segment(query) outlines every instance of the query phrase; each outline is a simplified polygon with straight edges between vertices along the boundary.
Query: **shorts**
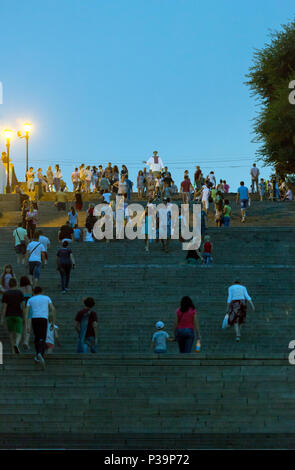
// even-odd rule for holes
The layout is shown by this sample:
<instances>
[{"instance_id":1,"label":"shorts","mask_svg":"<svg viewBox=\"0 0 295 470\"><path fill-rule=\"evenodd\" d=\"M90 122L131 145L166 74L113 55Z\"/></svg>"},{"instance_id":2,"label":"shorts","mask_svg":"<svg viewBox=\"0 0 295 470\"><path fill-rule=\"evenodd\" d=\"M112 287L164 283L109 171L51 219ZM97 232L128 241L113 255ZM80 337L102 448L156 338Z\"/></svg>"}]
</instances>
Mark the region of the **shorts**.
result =
<instances>
[{"instance_id":1,"label":"shorts","mask_svg":"<svg viewBox=\"0 0 295 470\"><path fill-rule=\"evenodd\" d=\"M46 252L44 252L44 258L47 262L48 258L48 253Z\"/></svg>"},{"instance_id":2,"label":"shorts","mask_svg":"<svg viewBox=\"0 0 295 470\"><path fill-rule=\"evenodd\" d=\"M54 349L55 345L51 343L47 343L46 341L45 345L47 350L50 349Z\"/></svg>"},{"instance_id":3,"label":"shorts","mask_svg":"<svg viewBox=\"0 0 295 470\"><path fill-rule=\"evenodd\" d=\"M15 333L22 334L23 328L23 320L21 317L17 316L10 316L6 318L8 331L11 333Z\"/></svg>"},{"instance_id":4,"label":"shorts","mask_svg":"<svg viewBox=\"0 0 295 470\"><path fill-rule=\"evenodd\" d=\"M41 266L41 262L35 261L31 262L29 262L29 274L33 276L35 279L39 279L40 278Z\"/></svg>"},{"instance_id":5,"label":"shorts","mask_svg":"<svg viewBox=\"0 0 295 470\"><path fill-rule=\"evenodd\" d=\"M15 246L15 250L16 254L18 254L25 255L26 251L26 245L24 244L19 244Z\"/></svg>"},{"instance_id":6,"label":"shorts","mask_svg":"<svg viewBox=\"0 0 295 470\"><path fill-rule=\"evenodd\" d=\"M240 205L241 209L246 209L248 206L248 199L243 199L240 201Z\"/></svg>"},{"instance_id":7,"label":"shorts","mask_svg":"<svg viewBox=\"0 0 295 470\"><path fill-rule=\"evenodd\" d=\"M202 204L207 211L209 208L209 200L207 199L203 199L202 202Z\"/></svg>"}]
</instances>

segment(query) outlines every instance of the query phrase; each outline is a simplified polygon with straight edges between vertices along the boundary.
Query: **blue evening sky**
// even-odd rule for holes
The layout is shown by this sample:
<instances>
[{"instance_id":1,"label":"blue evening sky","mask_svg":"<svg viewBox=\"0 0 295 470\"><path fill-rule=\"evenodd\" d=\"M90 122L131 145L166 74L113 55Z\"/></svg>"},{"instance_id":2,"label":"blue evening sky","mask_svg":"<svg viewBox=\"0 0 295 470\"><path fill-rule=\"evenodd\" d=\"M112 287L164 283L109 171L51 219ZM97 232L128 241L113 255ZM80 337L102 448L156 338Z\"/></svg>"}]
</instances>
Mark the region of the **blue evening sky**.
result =
<instances>
[{"instance_id":1,"label":"blue evening sky","mask_svg":"<svg viewBox=\"0 0 295 470\"><path fill-rule=\"evenodd\" d=\"M36 170L39 166L45 171L50 164L60 163L65 179L69 183L72 169L81 162L98 165L109 162L128 165L133 181L144 160L157 149L179 184L186 168L192 176L196 164L200 164L206 176L212 168L218 178L227 179L234 191L242 178L249 182L249 168L255 160L256 144L252 143L252 121L257 108L248 88L243 83L252 60L254 48L261 48L267 42L269 29L279 29L280 25L293 19L295 10L294 0L213 0L206 2L198 0L44 0L1 2L1 57L0 80L3 84L3 103L0 107L0 126L19 130L23 121L30 120L34 126L30 142L30 161ZM25 142L15 137L11 144L11 157L15 165L18 178L23 180L25 168ZM0 151L5 150L3 137L0 136ZM263 169L262 174L268 177L270 169Z\"/></svg>"}]
</instances>

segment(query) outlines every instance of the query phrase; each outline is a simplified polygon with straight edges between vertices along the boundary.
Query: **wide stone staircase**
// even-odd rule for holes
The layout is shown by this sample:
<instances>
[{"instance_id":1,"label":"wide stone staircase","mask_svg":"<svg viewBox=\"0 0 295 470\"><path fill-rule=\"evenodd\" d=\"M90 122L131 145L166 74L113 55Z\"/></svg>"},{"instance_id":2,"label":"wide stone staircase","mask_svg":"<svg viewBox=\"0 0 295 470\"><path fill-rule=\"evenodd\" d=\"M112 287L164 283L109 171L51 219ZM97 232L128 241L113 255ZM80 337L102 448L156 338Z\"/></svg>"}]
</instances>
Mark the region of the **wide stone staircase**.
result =
<instances>
[{"instance_id":1,"label":"wide stone staircase","mask_svg":"<svg viewBox=\"0 0 295 470\"><path fill-rule=\"evenodd\" d=\"M77 264L71 279L71 290L65 295L61 295L55 257L58 248L57 228L44 227L43 231L51 240L48 265L42 270L40 284L56 305L61 345L47 361L46 371L42 371L33 363L33 344L30 351L17 357L10 355L6 330L2 327L0 333L4 349L3 364L0 368L0 448L176 448L292 448L295 412L294 367L288 363L289 342L295 338L295 292L294 287L295 229L291 227L254 227L208 228L214 245L214 263L210 266L185 264L185 252L177 241L172 241L168 255L162 251L159 243L152 242L150 254L145 254L143 241L113 241L90 244L74 243L72 248ZM202 352L185 356L178 354L176 343L168 343L168 355L156 356L151 349L151 338L156 320L164 320L167 330L172 336L175 312L183 295L191 296L197 308L202 336ZM226 311L227 289L235 279L240 279L247 287L256 307L255 313L248 309L247 322L243 328L241 343L235 343L233 329L221 330L221 324ZM77 338L74 328L74 318L85 296L95 297L99 328L98 354L76 355ZM24 266L17 266L12 241L12 227L1 227L0 264L12 263L18 278L27 271Z\"/></svg>"}]
</instances>

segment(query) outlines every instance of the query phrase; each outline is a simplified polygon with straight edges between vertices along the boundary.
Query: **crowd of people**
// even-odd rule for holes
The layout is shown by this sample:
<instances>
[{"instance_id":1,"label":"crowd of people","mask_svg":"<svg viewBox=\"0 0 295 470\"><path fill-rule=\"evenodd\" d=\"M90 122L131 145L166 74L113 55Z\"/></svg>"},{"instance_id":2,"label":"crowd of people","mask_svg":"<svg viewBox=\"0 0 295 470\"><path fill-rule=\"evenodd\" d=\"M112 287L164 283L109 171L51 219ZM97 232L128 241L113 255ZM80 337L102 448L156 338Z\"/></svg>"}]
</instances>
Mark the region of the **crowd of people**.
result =
<instances>
[{"instance_id":1,"label":"crowd of people","mask_svg":"<svg viewBox=\"0 0 295 470\"><path fill-rule=\"evenodd\" d=\"M156 150L148 161L143 161L145 167L138 171L136 186L139 198L175 197L180 192L184 202L188 202L191 198L195 198L204 186L226 194L230 188L226 180L220 179L218 183L213 170L206 177L200 167L196 166L193 178L190 178L188 169L184 171L184 177L179 188L175 182L167 166L164 166L163 161ZM125 194L128 201L136 184L129 179L129 169L123 164L120 171L118 166L109 162L104 169L102 165L94 166L82 164L74 169L71 176L73 192L92 193L104 193ZM284 178L274 175L269 179L259 178L260 172L255 162L250 171L251 184L250 193L258 192L262 200L266 198L276 200L293 199L293 195ZM60 166L56 163L54 171L50 165L44 173L40 167L36 170L31 166L26 174L27 189L29 193L35 191L35 186L41 187L43 192L57 192L61 191L68 192L69 189L63 178Z\"/></svg>"},{"instance_id":2,"label":"crowd of people","mask_svg":"<svg viewBox=\"0 0 295 470\"><path fill-rule=\"evenodd\" d=\"M49 166L45 176L40 168L35 172L31 167L26 175L28 192L32 194L31 198L18 188L24 212L29 214L29 224L34 228L35 222L34 217L31 217L32 209L36 210L37 200L36 192L32 193L35 187L34 177L38 178L38 187L45 191L56 191L56 206L59 211L66 211L69 205L74 206L78 213L83 207L83 194L91 193L97 193L103 203L112 204L116 195L124 196L127 205L130 201L135 185L130 179L128 169L124 164L120 171L117 165L113 165L109 162L105 168L101 165L93 166L82 164L73 171L72 176L73 196L68 196L69 189L63 180L60 166L56 165L54 173ZM218 183L213 170L206 177L198 164L192 178L190 178L189 171L185 170L183 179L178 188L167 166L164 165L156 150L149 160L142 162L147 166L138 172L136 184L139 200L146 199L150 204L164 201L182 200L183 203L201 203L203 212L207 215L211 202L215 210L215 222L218 227L224 226L229 228L232 211L228 196L230 185L222 178ZM294 200L292 190L284 178L274 175L268 180L260 177L260 171L254 163L250 171L251 183L249 189L242 180L237 191L237 201L241 206L241 222L246 222L246 209L250 206L252 194L258 193L261 201L268 199L274 201Z\"/></svg>"},{"instance_id":3,"label":"crowd of people","mask_svg":"<svg viewBox=\"0 0 295 470\"><path fill-rule=\"evenodd\" d=\"M43 293L39 284L42 267L46 267L51 240L38 227L38 198L35 192L35 170L30 167L26 177L29 196L19 188L21 200L21 221L13 232L16 256L18 265L28 265L28 276L24 272L18 283L11 265L6 265L1 278L2 306L0 324L6 319L12 352L19 355L21 343L24 350L29 348L30 337L33 332L36 353L33 360L45 367L45 354L52 353L55 343L59 343L58 326L56 322L56 310L51 299ZM133 185L129 178L127 166L123 165L121 171L110 163L104 170L101 165L92 168L83 164L72 173L74 199L70 200L67 196L67 187L63 181L60 166L56 165L54 174L50 166L44 176L41 169L37 170L38 183L44 191L56 192L56 206L59 211L67 211L67 220L58 231L59 248L56 253L56 266L60 276L61 293L66 294L70 288L71 271L77 267L72 247L77 242L93 243L97 241L93 232L94 226L99 219L94 212L94 204L89 204L83 229L79 228L79 212L84 208L83 193L98 192L102 202L115 213L116 207L116 194L123 196L124 205L123 209L124 219L129 220L128 203L131 197ZM209 267L213 261L213 244L209 235L205 233L206 219L210 204L214 204L216 225L229 227L232 211L228 195L230 188L225 180L220 180L218 184L213 170L205 178L201 169L198 165L192 181L187 170L178 191L171 174L155 151L152 158L143 163L151 168L139 171L136 184L139 198L148 198L143 216L144 250L149 251L151 239L149 230L151 214L150 210L158 202L162 202L167 216L167 237L162 239L159 233L159 213L156 220L156 242L160 240L163 251L168 252L170 238L175 228L171 222L169 206L176 194L183 203L200 203L202 207L201 213L202 225L202 243L199 249L188 250L186 254L187 264L194 264L200 261ZM155 353L167 353L167 341L177 341L180 353L190 353L195 342L195 351L199 352L201 348L200 328L195 306L189 297L183 297L175 317L174 334L169 336L162 321L156 322L156 331L152 338L152 347ZM251 184L249 189L242 180L236 194L236 203L241 205L241 222L246 222L246 211L250 204L252 193L259 193L261 201L267 198L274 200L293 200L293 194L286 182L275 175L268 181L261 178L255 163L250 171ZM75 329L78 335L77 353L97 352L98 324L94 298L89 297L83 300L83 308L77 312L75 319ZM229 288L226 326L234 326L236 341L240 342L241 326L245 322L247 300L254 310L253 303L245 287L238 280ZM180 223L181 212L177 223ZM183 241L180 234L179 241Z\"/></svg>"}]
</instances>

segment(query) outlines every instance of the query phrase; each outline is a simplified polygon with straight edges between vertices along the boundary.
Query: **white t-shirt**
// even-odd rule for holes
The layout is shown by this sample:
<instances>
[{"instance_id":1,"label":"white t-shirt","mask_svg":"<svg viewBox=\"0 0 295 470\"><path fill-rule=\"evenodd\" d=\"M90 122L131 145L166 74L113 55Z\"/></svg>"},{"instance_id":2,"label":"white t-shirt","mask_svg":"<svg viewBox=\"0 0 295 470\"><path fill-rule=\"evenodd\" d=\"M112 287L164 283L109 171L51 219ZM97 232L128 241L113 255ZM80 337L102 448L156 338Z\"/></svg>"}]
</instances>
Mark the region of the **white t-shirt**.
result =
<instances>
[{"instance_id":1,"label":"white t-shirt","mask_svg":"<svg viewBox=\"0 0 295 470\"><path fill-rule=\"evenodd\" d=\"M203 186L202 189L202 200L208 200L209 198L210 193L210 189L206 186Z\"/></svg>"},{"instance_id":2,"label":"white t-shirt","mask_svg":"<svg viewBox=\"0 0 295 470\"><path fill-rule=\"evenodd\" d=\"M92 177L92 171L90 170L85 170L86 178L85 176L86 181L91 181Z\"/></svg>"},{"instance_id":3,"label":"white t-shirt","mask_svg":"<svg viewBox=\"0 0 295 470\"><path fill-rule=\"evenodd\" d=\"M214 185L215 185L216 181L216 179L214 173L210 173L208 176L210 182Z\"/></svg>"},{"instance_id":4,"label":"white t-shirt","mask_svg":"<svg viewBox=\"0 0 295 470\"><path fill-rule=\"evenodd\" d=\"M228 290L228 298L227 303L229 303L234 300L246 300L250 301L252 299L251 298L248 293L246 287L243 286L239 284L235 284L231 286L230 286Z\"/></svg>"},{"instance_id":5,"label":"white t-shirt","mask_svg":"<svg viewBox=\"0 0 295 470\"><path fill-rule=\"evenodd\" d=\"M39 294L30 298L27 303L27 307L31 307L31 312L32 318L43 318L48 319L49 311L49 307L52 303L51 299L47 296L45 295Z\"/></svg>"},{"instance_id":6,"label":"white t-shirt","mask_svg":"<svg viewBox=\"0 0 295 470\"><path fill-rule=\"evenodd\" d=\"M55 340L54 331L59 328L58 326L54 324L53 329L51 329L52 325L51 323L48 323L47 330L46 343L53 344L53 345L55 344Z\"/></svg>"},{"instance_id":7,"label":"white t-shirt","mask_svg":"<svg viewBox=\"0 0 295 470\"><path fill-rule=\"evenodd\" d=\"M46 251L45 246L44 248L43 244L38 241L33 241L29 243L27 247L27 252L32 253L29 257L29 262L40 262L42 261L41 257L41 253Z\"/></svg>"},{"instance_id":8,"label":"white t-shirt","mask_svg":"<svg viewBox=\"0 0 295 470\"><path fill-rule=\"evenodd\" d=\"M40 237L39 235L39 242L44 246L46 253L48 250L49 245L50 247L50 240L45 236L41 235Z\"/></svg>"},{"instance_id":9,"label":"white t-shirt","mask_svg":"<svg viewBox=\"0 0 295 470\"><path fill-rule=\"evenodd\" d=\"M72 175L72 182L78 182L79 180L79 173L77 172L73 172Z\"/></svg>"},{"instance_id":10,"label":"white t-shirt","mask_svg":"<svg viewBox=\"0 0 295 470\"><path fill-rule=\"evenodd\" d=\"M62 177L62 175L61 170L56 170L54 174L54 178L61 179Z\"/></svg>"},{"instance_id":11,"label":"white t-shirt","mask_svg":"<svg viewBox=\"0 0 295 470\"><path fill-rule=\"evenodd\" d=\"M13 236L15 239L15 246L20 245L22 240L23 242L27 236L27 232L24 228L20 227L19 227L13 231Z\"/></svg>"},{"instance_id":12,"label":"white t-shirt","mask_svg":"<svg viewBox=\"0 0 295 470\"><path fill-rule=\"evenodd\" d=\"M158 159L158 163L155 163L154 158L155 157L150 157L148 161L147 160L147 165L149 165L150 169L153 171L161 171L164 167L162 160L159 156Z\"/></svg>"}]
</instances>

